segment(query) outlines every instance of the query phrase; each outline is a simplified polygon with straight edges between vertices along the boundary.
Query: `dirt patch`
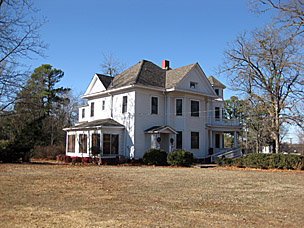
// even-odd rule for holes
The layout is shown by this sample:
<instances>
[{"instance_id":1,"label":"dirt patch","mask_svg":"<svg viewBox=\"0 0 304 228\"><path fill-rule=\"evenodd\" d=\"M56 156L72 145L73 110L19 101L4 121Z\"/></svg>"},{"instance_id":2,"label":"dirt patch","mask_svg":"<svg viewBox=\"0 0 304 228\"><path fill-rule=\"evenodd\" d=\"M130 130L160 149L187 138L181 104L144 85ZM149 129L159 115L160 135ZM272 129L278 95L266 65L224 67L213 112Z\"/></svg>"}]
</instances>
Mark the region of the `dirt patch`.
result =
<instances>
[{"instance_id":1,"label":"dirt patch","mask_svg":"<svg viewBox=\"0 0 304 228\"><path fill-rule=\"evenodd\" d=\"M195 168L178 168L135 166L86 166L31 164L0 164L0 227L7 227L151 227L304 227L304 221L303 205L304 199L304 176L302 172L259 172L248 170L238 170L222 168L199 169Z\"/></svg>"}]
</instances>

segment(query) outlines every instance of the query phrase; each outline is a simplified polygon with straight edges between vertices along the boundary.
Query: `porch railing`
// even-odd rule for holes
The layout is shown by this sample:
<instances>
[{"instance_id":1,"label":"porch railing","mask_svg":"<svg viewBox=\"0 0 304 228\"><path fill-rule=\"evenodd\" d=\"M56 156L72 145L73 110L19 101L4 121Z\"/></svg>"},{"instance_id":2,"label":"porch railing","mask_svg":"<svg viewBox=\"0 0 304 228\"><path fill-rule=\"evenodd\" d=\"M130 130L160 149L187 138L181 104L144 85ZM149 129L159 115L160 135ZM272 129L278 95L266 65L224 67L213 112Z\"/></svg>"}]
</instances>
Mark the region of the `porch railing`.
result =
<instances>
[{"instance_id":1,"label":"porch railing","mask_svg":"<svg viewBox=\"0 0 304 228\"><path fill-rule=\"evenodd\" d=\"M208 123L209 125L222 126L239 126L240 124L240 120L238 119L227 119L221 118L223 119L217 118L212 117L214 116L210 116L208 119Z\"/></svg>"}]
</instances>

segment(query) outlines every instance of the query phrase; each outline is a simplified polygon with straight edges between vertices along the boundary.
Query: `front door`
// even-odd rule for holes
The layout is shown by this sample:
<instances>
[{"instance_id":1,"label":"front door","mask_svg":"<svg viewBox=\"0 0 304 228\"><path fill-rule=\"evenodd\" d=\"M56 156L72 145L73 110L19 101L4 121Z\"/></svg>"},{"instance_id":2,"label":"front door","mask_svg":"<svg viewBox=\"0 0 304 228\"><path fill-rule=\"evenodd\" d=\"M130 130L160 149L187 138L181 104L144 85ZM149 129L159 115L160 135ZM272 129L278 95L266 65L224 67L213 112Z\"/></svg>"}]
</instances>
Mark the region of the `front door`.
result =
<instances>
[{"instance_id":1,"label":"front door","mask_svg":"<svg viewBox=\"0 0 304 228\"><path fill-rule=\"evenodd\" d=\"M163 149L164 151L169 152L169 134L160 134L161 141L160 144L160 149Z\"/></svg>"}]
</instances>

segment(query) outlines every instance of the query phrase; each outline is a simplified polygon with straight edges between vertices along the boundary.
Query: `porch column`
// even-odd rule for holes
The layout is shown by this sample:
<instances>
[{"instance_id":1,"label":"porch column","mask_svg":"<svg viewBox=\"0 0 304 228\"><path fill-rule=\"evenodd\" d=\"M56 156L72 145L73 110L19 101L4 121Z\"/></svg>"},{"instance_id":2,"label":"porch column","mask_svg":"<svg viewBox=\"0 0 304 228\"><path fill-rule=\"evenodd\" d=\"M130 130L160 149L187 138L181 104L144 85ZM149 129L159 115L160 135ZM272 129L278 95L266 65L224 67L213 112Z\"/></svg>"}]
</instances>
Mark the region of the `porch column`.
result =
<instances>
[{"instance_id":1,"label":"porch column","mask_svg":"<svg viewBox=\"0 0 304 228\"><path fill-rule=\"evenodd\" d=\"M238 132L234 131L234 148L237 148L238 146L237 133Z\"/></svg>"},{"instance_id":2,"label":"porch column","mask_svg":"<svg viewBox=\"0 0 304 228\"><path fill-rule=\"evenodd\" d=\"M209 147L212 148L213 148L213 138L212 140L213 136L213 133L211 129L209 132Z\"/></svg>"}]
</instances>

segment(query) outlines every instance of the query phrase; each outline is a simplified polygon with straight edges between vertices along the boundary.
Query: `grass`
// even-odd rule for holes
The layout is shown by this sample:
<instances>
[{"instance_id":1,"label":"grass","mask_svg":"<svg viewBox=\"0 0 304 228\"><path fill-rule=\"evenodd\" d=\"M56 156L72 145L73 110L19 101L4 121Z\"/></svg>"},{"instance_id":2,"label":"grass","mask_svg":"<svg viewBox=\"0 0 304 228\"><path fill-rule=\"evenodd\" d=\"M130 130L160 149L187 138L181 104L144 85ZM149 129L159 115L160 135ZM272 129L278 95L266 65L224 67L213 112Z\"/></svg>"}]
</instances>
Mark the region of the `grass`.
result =
<instances>
[{"instance_id":1,"label":"grass","mask_svg":"<svg viewBox=\"0 0 304 228\"><path fill-rule=\"evenodd\" d=\"M111 166L82 166L60 165L24 164L0 164L0 227L304 227L304 173L299 171L289 172L278 172L251 170L238 170L219 168L202 169L198 168L181 168L126 166L121 167Z\"/></svg>"}]
</instances>

